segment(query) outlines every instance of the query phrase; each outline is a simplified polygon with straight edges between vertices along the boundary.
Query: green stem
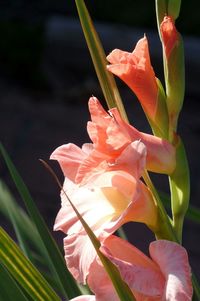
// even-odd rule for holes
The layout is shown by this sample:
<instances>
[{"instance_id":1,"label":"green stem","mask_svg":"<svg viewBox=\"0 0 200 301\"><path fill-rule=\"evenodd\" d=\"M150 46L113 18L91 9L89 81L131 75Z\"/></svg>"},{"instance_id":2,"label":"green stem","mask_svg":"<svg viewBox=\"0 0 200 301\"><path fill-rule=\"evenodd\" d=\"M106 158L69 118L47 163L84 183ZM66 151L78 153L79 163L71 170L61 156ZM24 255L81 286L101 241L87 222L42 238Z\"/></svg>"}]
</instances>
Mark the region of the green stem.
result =
<instances>
[{"instance_id":1,"label":"green stem","mask_svg":"<svg viewBox=\"0 0 200 301\"><path fill-rule=\"evenodd\" d=\"M176 167L173 173L169 176L169 180L171 196L171 205L173 221L173 227L176 234L180 242L182 241L182 231L184 219L189 205L190 195L190 180L189 167L185 150L184 146L180 138L177 135L177 141L175 146L176 148Z\"/></svg>"},{"instance_id":2,"label":"green stem","mask_svg":"<svg viewBox=\"0 0 200 301\"><path fill-rule=\"evenodd\" d=\"M155 236L159 239L165 239L177 242L179 243L179 242L173 230L171 222L169 216L168 216L166 211L161 200L155 187L150 178L147 170L145 170L143 176L143 178L146 184L149 188L155 200L159 210L159 218L161 221L161 223L159 223L159 229L154 230Z\"/></svg>"}]
</instances>

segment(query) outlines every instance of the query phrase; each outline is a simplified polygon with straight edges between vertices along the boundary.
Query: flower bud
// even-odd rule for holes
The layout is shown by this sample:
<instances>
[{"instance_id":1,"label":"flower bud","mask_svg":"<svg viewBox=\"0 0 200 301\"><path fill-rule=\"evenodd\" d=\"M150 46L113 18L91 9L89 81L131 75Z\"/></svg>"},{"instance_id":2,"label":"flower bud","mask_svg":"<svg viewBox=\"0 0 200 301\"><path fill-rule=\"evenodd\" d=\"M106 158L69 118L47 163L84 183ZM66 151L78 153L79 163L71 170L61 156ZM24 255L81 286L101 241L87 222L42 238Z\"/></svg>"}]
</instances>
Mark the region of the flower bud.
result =
<instances>
[{"instance_id":1,"label":"flower bud","mask_svg":"<svg viewBox=\"0 0 200 301\"><path fill-rule=\"evenodd\" d=\"M144 111L155 134L163 138L167 138L168 126L168 114L166 106L165 98L165 94L161 84L155 76L155 74L151 64L147 39L144 35L144 38L140 39L137 44L135 48L131 53L117 49L114 50L107 56L107 60L111 63L107 67L109 71L116 75L126 83L136 95Z\"/></svg>"},{"instance_id":2,"label":"flower bud","mask_svg":"<svg viewBox=\"0 0 200 301\"><path fill-rule=\"evenodd\" d=\"M173 19L169 16L165 16L160 26L160 28L162 39L164 55L165 79L166 86L167 104L169 116L170 132L176 131L177 123L179 114L182 107L184 97L185 85L184 59L183 43L181 36L176 29Z\"/></svg>"}]
</instances>

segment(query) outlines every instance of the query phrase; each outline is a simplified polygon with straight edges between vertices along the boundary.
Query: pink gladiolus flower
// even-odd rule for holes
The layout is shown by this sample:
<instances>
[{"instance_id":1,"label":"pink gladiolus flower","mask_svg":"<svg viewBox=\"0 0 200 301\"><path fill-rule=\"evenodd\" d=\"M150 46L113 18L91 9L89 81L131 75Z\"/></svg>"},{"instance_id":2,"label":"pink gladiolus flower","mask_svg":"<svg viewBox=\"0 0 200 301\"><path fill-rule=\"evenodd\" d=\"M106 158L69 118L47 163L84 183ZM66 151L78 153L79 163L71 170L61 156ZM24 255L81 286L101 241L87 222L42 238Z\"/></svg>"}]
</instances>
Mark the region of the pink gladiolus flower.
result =
<instances>
[{"instance_id":1,"label":"pink gladiolus flower","mask_svg":"<svg viewBox=\"0 0 200 301\"><path fill-rule=\"evenodd\" d=\"M174 21L170 16L165 16L160 26L160 28L164 45L165 49L166 56L168 59L171 53L171 52L176 44L180 42L180 37L178 31L177 31L175 26Z\"/></svg>"},{"instance_id":2,"label":"pink gladiolus flower","mask_svg":"<svg viewBox=\"0 0 200 301\"><path fill-rule=\"evenodd\" d=\"M135 169L134 156L130 156L132 149L131 145L134 141L139 140L145 144L147 153L146 156L146 168L151 171L161 173L168 174L172 173L175 167L175 148L167 141L151 135L140 132L137 129L123 121L117 109L113 108L107 113L103 108L95 97L91 97L89 101L89 108L92 122L88 122L87 130L93 144L87 144L83 145L82 149L73 144L69 144L59 147L51 154L51 159L59 160L58 161L63 171L64 175L76 183L81 183L85 182L87 178L104 169L105 170L121 169L134 174ZM143 169L144 159L140 165L140 168ZM123 158L123 166L121 166L122 158L118 159L121 155Z\"/></svg>"},{"instance_id":3,"label":"pink gladiolus flower","mask_svg":"<svg viewBox=\"0 0 200 301\"><path fill-rule=\"evenodd\" d=\"M65 180L63 188L85 220L94 232L98 238L102 241L109 235L113 233L123 224L129 221L134 221L146 223L150 228L155 228L157 221L157 210L148 188L139 180L146 166L156 171L168 172L173 170L175 159L174 149L168 142L153 136L141 133L134 128L123 121L116 109L109 110L109 115L102 107L96 98L92 97L89 102L89 107L92 119L88 124L88 132L93 143L84 145L80 148L72 144L63 145L54 151L50 158L58 160L65 176ZM96 255L92 245L76 215L67 200L65 194L61 191L62 206L56 218L54 229L63 231L69 235L64 239L65 251L65 256L68 267L76 279L81 282L85 281L90 266Z\"/></svg>"},{"instance_id":4,"label":"pink gladiolus flower","mask_svg":"<svg viewBox=\"0 0 200 301\"><path fill-rule=\"evenodd\" d=\"M79 185L74 183L67 178L65 178L63 189L67 194L71 200L95 234L101 241L114 232L123 224L129 221L143 222L152 227L156 227L157 217L157 210L150 193L146 186L137 178L123 171L114 170L102 173L96 177L87 185ZM64 240L65 257L68 268L76 280L84 283L89 271L90 266L96 255L96 253L90 241L81 224L65 196L64 192L61 192L62 206L55 221L54 230L61 230L68 235ZM144 145L140 142L138 142L143 151L145 149ZM137 161L136 168L141 164Z\"/></svg>"},{"instance_id":5,"label":"pink gladiolus flower","mask_svg":"<svg viewBox=\"0 0 200 301\"><path fill-rule=\"evenodd\" d=\"M107 57L107 59L111 64L107 66L108 70L120 78L131 88L138 98L144 110L153 121L157 111L157 106L158 94L159 92L154 71L151 65L148 46L148 42L146 37L144 35L144 38L140 39L132 53L131 53L117 49L113 50Z\"/></svg>"},{"instance_id":6,"label":"pink gladiolus flower","mask_svg":"<svg viewBox=\"0 0 200 301\"><path fill-rule=\"evenodd\" d=\"M96 301L96 300L95 296L91 295L81 295L83 296L79 296L72 299L69 301Z\"/></svg>"},{"instance_id":7,"label":"pink gladiolus flower","mask_svg":"<svg viewBox=\"0 0 200 301\"><path fill-rule=\"evenodd\" d=\"M105 240L102 247L102 251L118 268L123 279L128 285L132 291L137 301L190 301L192 298L192 290L190 266L189 267L187 252L183 247L173 242L162 240L151 242L149 250L151 259L129 243L117 237L112 235ZM92 263L88 277L88 285L95 294L96 298L95 300L102 301L108 300L117 301L119 300L110 280L98 258Z\"/></svg>"}]
</instances>

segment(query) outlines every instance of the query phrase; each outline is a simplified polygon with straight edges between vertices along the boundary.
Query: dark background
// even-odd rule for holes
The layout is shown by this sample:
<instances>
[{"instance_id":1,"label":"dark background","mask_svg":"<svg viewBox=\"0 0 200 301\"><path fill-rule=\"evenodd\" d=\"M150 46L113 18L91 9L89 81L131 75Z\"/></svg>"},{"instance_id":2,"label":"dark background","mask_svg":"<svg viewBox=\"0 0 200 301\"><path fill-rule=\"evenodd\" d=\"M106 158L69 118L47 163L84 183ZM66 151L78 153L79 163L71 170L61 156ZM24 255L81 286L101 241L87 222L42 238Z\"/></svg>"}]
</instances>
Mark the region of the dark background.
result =
<instances>
[{"instance_id":1,"label":"dark background","mask_svg":"<svg viewBox=\"0 0 200 301\"><path fill-rule=\"evenodd\" d=\"M52 0L48 1L44 0L39 1L15 0L6 1L1 0L0 5L0 29L1 45L0 49L1 67L1 71L2 75L10 77L18 78L18 80L22 80L24 85L36 85L37 88L45 85L45 76L38 73L41 58L45 44L45 30L46 22L54 15L67 18L77 16L74 0L68 1L61 0L57 1ZM97 0L93 1L89 0L86 2L93 18L99 21L119 25L125 25L133 27L149 29L155 30L156 24L154 1L140 0L126 0L126 2L119 0ZM182 1L182 7L180 15L177 21L177 26L181 33L199 37L200 33L199 2L196 0Z\"/></svg>"},{"instance_id":2,"label":"dark background","mask_svg":"<svg viewBox=\"0 0 200 301\"><path fill-rule=\"evenodd\" d=\"M29 189L48 225L52 229L56 214L60 206L59 191L47 172L41 165L39 158L47 160L54 149L61 144L72 142L79 145L89 141L85 128L89 115L87 109L88 98L92 95L98 96L103 102L103 99L81 30L73 0L59 1L33 1L11 0L13 1L0 1L0 138L13 160ZM149 40L152 63L158 77L162 79L162 56L160 44L156 31L156 25L154 1L145 0L135 1L98 0L86 1L107 53L116 47L131 51L138 39L142 37L145 31ZM200 88L199 84L200 50L200 23L198 1L192 0L182 2L182 9L176 26L183 35L185 44L186 64L186 95L185 102L180 119L179 131L185 143L191 170L191 203L199 207L200 183L200 171L199 158L200 148L199 135L200 131L199 108ZM149 132L148 125L134 96L124 84L117 80L131 122L140 130ZM184 244L188 250L193 268L197 273L200 269L200 247L197 243L199 239L199 226L186 220L184 231ZM149 243L154 237L143 225L135 224L126 226L129 239L137 246L146 251ZM1 159L0 164L1 177L8 185L21 205L21 201L8 174L7 169ZM166 177L155 177L156 188L167 190L167 182ZM57 165L52 162L53 166L62 180L62 176ZM6 220L1 219L2 224L11 230ZM56 239L61 236L55 233Z\"/></svg>"}]
</instances>

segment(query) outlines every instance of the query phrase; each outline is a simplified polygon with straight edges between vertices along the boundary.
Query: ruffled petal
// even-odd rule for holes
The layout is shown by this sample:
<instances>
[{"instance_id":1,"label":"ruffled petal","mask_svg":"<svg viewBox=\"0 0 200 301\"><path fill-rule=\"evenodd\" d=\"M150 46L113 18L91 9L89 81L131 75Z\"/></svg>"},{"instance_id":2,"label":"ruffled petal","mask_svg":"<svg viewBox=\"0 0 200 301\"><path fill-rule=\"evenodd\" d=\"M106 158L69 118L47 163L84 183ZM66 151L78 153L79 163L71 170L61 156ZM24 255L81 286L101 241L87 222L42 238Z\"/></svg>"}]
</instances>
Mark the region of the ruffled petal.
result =
<instances>
[{"instance_id":1,"label":"ruffled petal","mask_svg":"<svg viewBox=\"0 0 200 301\"><path fill-rule=\"evenodd\" d=\"M95 293L96 299L96 300L101 301L119 301L119 298L114 288L110 279L102 265L102 264L98 258L91 263L90 270L88 275L87 282L89 286L93 293Z\"/></svg>"},{"instance_id":2,"label":"ruffled petal","mask_svg":"<svg viewBox=\"0 0 200 301\"><path fill-rule=\"evenodd\" d=\"M146 191L144 189L145 185L140 182L139 183L129 174L125 172L117 172L113 171L104 174L93 182L95 188L85 187L87 186L80 187L66 179L65 181L64 188L69 189L69 197L76 207L84 219L98 238L102 241L108 236L116 231L123 223L130 221L138 221L147 223L156 220L156 208L152 209L152 200L145 195ZM93 248L81 224L68 201L64 192L61 197L64 198L62 207L57 216L54 228L56 230L61 230L69 235L64 240L66 259L67 265L75 278L79 281L84 282L87 276L91 264L95 254L89 249Z\"/></svg>"},{"instance_id":3,"label":"ruffled petal","mask_svg":"<svg viewBox=\"0 0 200 301\"><path fill-rule=\"evenodd\" d=\"M187 254L186 250L183 247L176 243L164 240L158 240L150 244L150 254L152 258L159 266L161 271L165 277L166 281L165 289L163 295L163 300L170 301L192 301L192 293L193 293L191 281L191 272Z\"/></svg>"},{"instance_id":4,"label":"ruffled petal","mask_svg":"<svg viewBox=\"0 0 200 301\"><path fill-rule=\"evenodd\" d=\"M123 51L119 49L115 49L107 56L107 60L112 64L125 64L127 63L130 56L130 53L125 51Z\"/></svg>"},{"instance_id":5,"label":"ruffled petal","mask_svg":"<svg viewBox=\"0 0 200 301\"><path fill-rule=\"evenodd\" d=\"M108 114L103 107L99 102L97 98L95 97L91 97L89 100L88 105L91 116L91 121L96 124L102 126L102 119L105 122L107 118L109 121Z\"/></svg>"},{"instance_id":6,"label":"ruffled petal","mask_svg":"<svg viewBox=\"0 0 200 301\"><path fill-rule=\"evenodd\" d=\"M159 138L155 136L148 134L140 132L135 128L124 121L121 117L117 109L113 108L110 111L114 117L119 126L122 130L127 132L129 136L131 141L140 140L145 145L147 150L146 163L146 168L151 171L159 173L169 174L173 172L176 164L176 154L175 149L167 140Z\"/></svg>"},{"instance_id":7,"label":"ruffled petal","mask_svg":"<svg viewBox=\"0 0 200 301\"><path fill-rule=\"evenodd\" d=\"M75 144L69 143L70 144L63 145L59 147L51 154L50 159L57 160L59 163L65 177L67 177L72 180L75 180L76 174L79 167L82 162L86 157L87 155L77 146Z\"/></svg>"},{"instance_id":8,"label":"ruffled petal","mask_svg":"<svg viewBox=\"0 0 200 301\"><path fill-rule=\"evenodd\" d=\"M120 78L129 86L127 78L127 74L129 74L133 72L133 70L136 70L136 67L127 62L126 64L118 63L119 64L108 65L107 67L108 71L112 72L114 74ZM109 55L107 58L108 59ZM111 54L112 56L112 53Z\"/></svg>"},{"instance_id":9,"label":"ruffled petal","mask_svg":"<svg viewBox=\"0 0 200 301\"><path fill-rule=\"evenodd\" d=\"M132 56L135 55L138 59L138 64L144 69L146 68L153 72L153 74L152 73L151 78L154 74L154 72L151 66L151 64L149 52L148 41L146 37L145 35L144 38L140 39L137 43L134 50L133 49Z\"/></svg>"},{"instance_id":10,"label":"ruffled petal","mask_svg":"<svg viewBox=\"0 0 200 301\"><path fill-rule=\"evenodd\" d=\"M147 256L141 251L133 245L127 241L124 240L114 235L111 235L103 242L102 247L106 247L112 255L113 256L123 261L129 262L142 267L145 268L149 268L156 271L160 271L157 265ZM127 250L123 253L122 250Z\"/></svg>"},{"instance_id":11,"label":"ruffled petal","mask_svg":"<svg viewBox=\"0 0 200 301\"><path fill-rule=\"evenodd\" d=\"M86 279L89 272L90 267L96 256L96 252L88 236L84 233L80 233L78 234L70 235L65 238L64 239L64 248L66 264L69 270L77 281L84 284L86 283Z\"/></svg>"},{"instance_id":12,"label":"ruffled petal","mask_svg":"<svg viewBox=\"0 0 200 301\"><path fill-rule=\"evenodd\" d=\"M135 197L132 201L126 214L126 219L127 221L131 221L140 222L145 224L151 228L156 230L157 224L158 212L157 207L151 193L147 187L140 181L137 188L138 189L138 193L137 198Z\"/></svg>"},{"instance_id":13,"label":"ruffled petal","mask_svg":"<svg viewBox=\"0 0 200 301\"><path fill-rule=\"evenodd\" d=\"M145 146L141 141L137 140L128 145L115 160L112 165L112 170L118 170L116 169L122 170L132 175L137 179L141 177L146 165L146 158L147 150Z\"/></svg>"},{"instance_id":14,"label":"ruffled petal","mask_svg":"<svg viewBox=\"0 0 200 301\"><path fill-rule=\"evenodd\" d=\"M135 93L144 109L153 120L157 111L158 89L155 74L151 65L148 46L148 42L146 36L138 41L137 45L132 53L127 54L127 52L121 53L123 51L115 50L108 55L107 60L112 64L107 66L108 70L110 71L122 79L132 90Z\"/></svg>"},{"instance_id":15,"label":"ruffled petal","mask_svg":"<svg viewBox=\"0 0 200 301\"><path fill-rule=\"evenodd\" d=\"M157 266L151 259L146 256L136 248L129 243L116 236L112 235L105 240L100 250L117 266L124 281L128 284L137 300L149 300L147 301L159 300L162 295L163 290L164 286L164 278ZM114 300L119 300L112 285L112 284L105 271L98 259L97 259L92 263L88 277L88 283L90 287L96 296L99 301Z\"/></svg>"},{"instance_id":16,"label":"ruffled petal","mask_svg":"<svg viewBox=\"0 0 200 301\"><path fill-rule=\"evenodd\" d=\"M91 227L95 227L99 222L104 224L110 220L115 213L115 209L112 204L111 199L107 198L108 196L111 197L112 195L111 193L106 195L100 186L96 188L80 187L69 180L65 178L63 189L65 192L61 191L62 206L57 216L55 221L54 230L61 230L66 233L75 233L81 230L82 228L81 224L78 219L66 196L66 193L70 199L79 212L83 217L89 225ZM120 193L118 196L122 201L121 197L125 198Z\"/></svg>"},{"instance_id":17,"label":"ruffled petal","mask_svg":"<svg viewBox=\"0 0 200 301\"><path fill-rule=\"evenodd\" d=\"M93 230L109 228L111 222L113 231L117 230L115 225L119 222L118 220L120 217L121 223L125 222L124 218L124 214L126 214L126 210L130 207L130 203L134 201L137 197L138 191L137 182L134 177L123 171L110 171L102 174L98 177L84 186L80 186L65 178L63 189L64 191L61 192L62 206L56 218L54 229L57 230L61 230L66 233L71 234L81 230L81 225L67 198L66 193L88 224Z\"/></svg>"},{"instance_id":18,"label":"ruffled petal","mask_svg":"<svg viewBox=\"0 0 200 301\"><path fill-rule=\"evenodd\" d=\"M142 142L138 140L131 143L126 146L117 157L111 157L107 156L103 161L103 156L95 151L91 152L89 156L83 162L79 168L75 179L77 183L81 183L81 185L88 185L89 182L93 182L95 178L99 177L103 173L111 171L123 171L128 173L138 179L140 178L143 172L146 165L146 147Z\"/></svg>"},{"instance_id":19,"label":"ruffled petal","mask_svg":"<svg viewBox=\"0 0 200 301\"><path fill-rule=\"evenodd\" d=\"M144 133L140 132L141 141L145 144L147 149L146 168L151 171L164 174L170 174L174 171L176 164L176 151L173 145L168 142L167 140L163 139Z\"/></svg>"},{"instance_id":20,"label":"ruffled petal","mask_svg":"<svg viewBox=\"0 0 200 301\"><path fill-rule=\"evenodd\" d=\"M106 154L110 156L119 154L119 151L130 142L129 138L127 135L127 133L122 131L111 115L106 112L101 105L97 98L91 97L88 104L92 122L88 122L87 129L90 137L94 144L95 150L102 153L102 154Z\"/></svg>"}]
</instances>

